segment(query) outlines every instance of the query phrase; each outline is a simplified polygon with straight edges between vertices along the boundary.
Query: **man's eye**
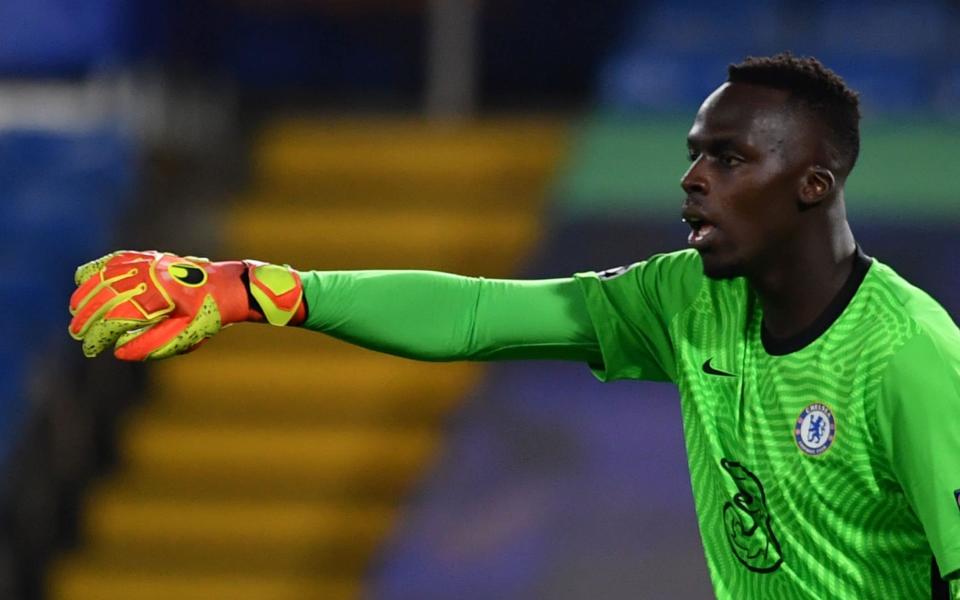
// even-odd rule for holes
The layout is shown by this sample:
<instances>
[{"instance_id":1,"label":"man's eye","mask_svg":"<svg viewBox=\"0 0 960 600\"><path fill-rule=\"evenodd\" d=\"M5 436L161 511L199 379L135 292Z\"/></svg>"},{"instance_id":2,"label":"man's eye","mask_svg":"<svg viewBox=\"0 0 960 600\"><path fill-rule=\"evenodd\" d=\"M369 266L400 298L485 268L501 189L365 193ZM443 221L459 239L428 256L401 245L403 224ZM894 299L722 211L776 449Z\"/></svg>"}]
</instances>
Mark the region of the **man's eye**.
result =
<instances>
[{"instance_id":1,"label":"man's eye","mask_svg":"<svg viewBox=\"0 0 960 600\"><path fill-rule=\"evenodd\" d=\"M688 159L690 162L694 162L698 159L700 155L697 151L689 150L688 153Z\"/></svg>"},{"instance_id":2,"label":"man's eye","mask_svg":"<svg viewBox=\"0 0 960 600\"><path fill-rule=\"evenodd\" d=\"M742 163L744 161L737 156L728 154L724 154L719 157L721 163L729 167L736 166Z\"/></svg>"}]
</instances>

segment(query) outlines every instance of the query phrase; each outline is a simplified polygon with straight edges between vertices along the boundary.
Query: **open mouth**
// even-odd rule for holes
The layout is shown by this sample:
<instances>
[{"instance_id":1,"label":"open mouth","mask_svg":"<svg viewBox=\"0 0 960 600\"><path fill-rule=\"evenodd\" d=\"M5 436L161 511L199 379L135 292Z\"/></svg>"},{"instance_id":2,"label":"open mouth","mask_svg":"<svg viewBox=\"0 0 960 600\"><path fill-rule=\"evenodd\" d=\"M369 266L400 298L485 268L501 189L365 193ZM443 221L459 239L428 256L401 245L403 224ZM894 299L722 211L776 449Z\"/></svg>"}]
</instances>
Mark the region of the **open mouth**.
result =
<instances>
[{"instance_id":1,"label":"open mouth","mask_svg":"<svg viewBox=\"0 0 960 600\"><path fill-rule=\"evenodd\" d=\"M714 231L716 227L712 223L697 217L688 217L684 219L691 228L691 231L688 237L688 244L695 246L700 245L705 242Z\"/></svg>"}]
</instances>

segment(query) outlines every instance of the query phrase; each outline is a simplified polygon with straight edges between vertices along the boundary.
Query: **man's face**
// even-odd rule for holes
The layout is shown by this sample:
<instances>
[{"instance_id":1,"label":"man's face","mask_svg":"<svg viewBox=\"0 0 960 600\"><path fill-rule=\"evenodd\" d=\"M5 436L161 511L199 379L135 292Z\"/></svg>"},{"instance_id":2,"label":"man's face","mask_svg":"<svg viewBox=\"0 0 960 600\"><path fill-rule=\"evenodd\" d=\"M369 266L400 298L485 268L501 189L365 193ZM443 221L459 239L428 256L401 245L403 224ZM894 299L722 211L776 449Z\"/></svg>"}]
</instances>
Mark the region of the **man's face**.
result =
<instances>
[{"instance_id":1,"label":"man's face","mask_svg":"<svg viewBox=\"0 0 960 600\"><path fill-rule=\"evenodd\" d=\"M688 146L692 163L680 182L687 195L682 215L692 228L688 241L701 255L706 275L713 278L726 278L761 273L765 264L782 255L797 231L801 213L798 193L800 180L811 159L814 144L809 120L787 105L788 91L740 83L725 83L707 98L699 110L688 136Z\"/></svg>"}]
</instances>

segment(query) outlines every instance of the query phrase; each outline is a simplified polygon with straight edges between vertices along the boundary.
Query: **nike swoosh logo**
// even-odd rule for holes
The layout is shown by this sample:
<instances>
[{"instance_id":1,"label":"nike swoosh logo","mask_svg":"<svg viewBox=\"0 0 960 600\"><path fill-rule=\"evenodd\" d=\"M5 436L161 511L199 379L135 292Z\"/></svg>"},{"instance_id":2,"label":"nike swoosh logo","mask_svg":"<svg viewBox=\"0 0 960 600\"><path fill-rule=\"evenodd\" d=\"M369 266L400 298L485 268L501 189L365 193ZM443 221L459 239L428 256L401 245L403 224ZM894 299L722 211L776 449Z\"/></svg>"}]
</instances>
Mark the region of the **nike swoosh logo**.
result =
<instances>
[{"instance_id":1,"label":"nike swoosh logo","mask_svg":"<svg viewBox=\"0 0 960 600\"><path fill-rule=\"evenodd\" d=\"M188 286L197 287L205 283L207 277L205 271L194 265L183 263L176 263L168 267L169 274L176 280Z\"/></svg>"},{"instance_id":2,"label":"nike swoosh logo","mask_svg":"<svg viewBox=\"0 0 960 600\"><path fill-rule=\"evenodd\" d=\"M708 358L703 365L703 371L708 374L729 377L735 377L734 374L719 370L714 368L711 364L712 358Z\"/></svg>"}]
</instances>

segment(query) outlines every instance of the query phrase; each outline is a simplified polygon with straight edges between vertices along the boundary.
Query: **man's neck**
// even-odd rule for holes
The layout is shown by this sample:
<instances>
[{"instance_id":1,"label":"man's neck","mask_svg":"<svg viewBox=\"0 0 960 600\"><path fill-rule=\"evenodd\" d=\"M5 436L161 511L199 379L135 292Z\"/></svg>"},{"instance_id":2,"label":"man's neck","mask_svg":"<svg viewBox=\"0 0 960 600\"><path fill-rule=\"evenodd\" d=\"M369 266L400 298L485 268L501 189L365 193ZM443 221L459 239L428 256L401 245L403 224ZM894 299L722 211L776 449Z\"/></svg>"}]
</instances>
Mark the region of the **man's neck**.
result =
<instances>
[{"instance_id":1,"label":"man's neck","mask_svg":"<svg viewBox=\"0 0 960 600\"><path fill-rule=\"evenodd\" d=\"M763 311L763 323L767 333L776 338L785 338L798 334L814 323L840 291L853 269L856 245L850 228L844 222L843 230L829 239L802 244L796 252L783 254L778 261L768 264L761 274L748 277L748 281L759 297Z\"/></svg>"}]
</instances>

